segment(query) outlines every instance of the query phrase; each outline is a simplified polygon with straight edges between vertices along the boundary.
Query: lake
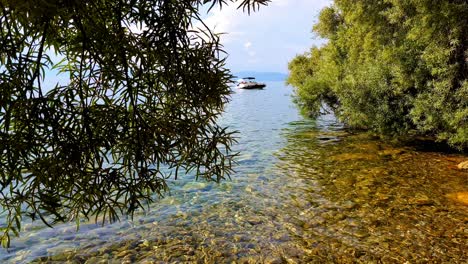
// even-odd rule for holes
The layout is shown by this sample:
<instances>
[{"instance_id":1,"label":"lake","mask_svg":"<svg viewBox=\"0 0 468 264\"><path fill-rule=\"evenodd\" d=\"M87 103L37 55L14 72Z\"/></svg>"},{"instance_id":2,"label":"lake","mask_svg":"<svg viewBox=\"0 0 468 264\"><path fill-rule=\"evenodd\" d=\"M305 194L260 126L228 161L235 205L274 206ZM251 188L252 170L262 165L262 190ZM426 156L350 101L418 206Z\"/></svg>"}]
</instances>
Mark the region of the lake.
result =
<instances>
[{"instance_id":1,"label":"lake","mask_svg":"<svg viewBox=\"0 0 468 264\"><path fill-rule=\"evenodd\" d=\"M406 146L367 135L350 133L330 115L324 115L315 121L303 118L291 101L292 89L281 82L268 82L265 90L236 90L220 123L240 132L234 150L240 152L232 179L219 184L195 180L192 175L169 181L170 192L150 206L148 211L137 213L134 219L124 219L120 222L102 225L84 221L77 232L75 223L56 225L52 230L39 222L23 224L21 237L12 239L10 250L0 249L0 263L19 263L56 261L122 263L140 262L273 263L405 263L425 263L430 262L463 263L468 259L468 207L457 201L457 194L468 191L468 173L457 169L455 165L467 158L459 154L438 152L426 146L423 142Z\"/></svg>"}]
</instances>

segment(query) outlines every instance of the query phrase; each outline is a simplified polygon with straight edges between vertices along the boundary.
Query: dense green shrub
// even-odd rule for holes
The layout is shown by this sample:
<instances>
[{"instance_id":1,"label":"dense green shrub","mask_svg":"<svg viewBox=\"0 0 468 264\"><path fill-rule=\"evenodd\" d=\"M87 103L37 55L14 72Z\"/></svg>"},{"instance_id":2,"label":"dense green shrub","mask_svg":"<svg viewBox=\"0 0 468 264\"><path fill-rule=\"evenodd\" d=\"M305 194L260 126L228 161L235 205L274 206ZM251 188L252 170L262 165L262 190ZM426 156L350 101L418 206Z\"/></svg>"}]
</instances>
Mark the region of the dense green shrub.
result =
<instances>
[{"instance_id":1,"label":"dense green shrub","mask_svg":"<svg viewBox=\"0 0 468 264\"><path fill-rule=\"evenodd\" d=\"M313 47L310 52L296 57L289 63L290 75L287 82L296 87L297 102L310 115L317 115L325 102L339 119L351 127L370 130L387 135L403 135L412 132L434 136L458 148L466 148L468 144L468 7L467 1L395 0L372 1L368 0L336 0L333 6L323 9L314 30L319 36L328 39L328 43L319 48Z\"/></svg>"}]
</instances>

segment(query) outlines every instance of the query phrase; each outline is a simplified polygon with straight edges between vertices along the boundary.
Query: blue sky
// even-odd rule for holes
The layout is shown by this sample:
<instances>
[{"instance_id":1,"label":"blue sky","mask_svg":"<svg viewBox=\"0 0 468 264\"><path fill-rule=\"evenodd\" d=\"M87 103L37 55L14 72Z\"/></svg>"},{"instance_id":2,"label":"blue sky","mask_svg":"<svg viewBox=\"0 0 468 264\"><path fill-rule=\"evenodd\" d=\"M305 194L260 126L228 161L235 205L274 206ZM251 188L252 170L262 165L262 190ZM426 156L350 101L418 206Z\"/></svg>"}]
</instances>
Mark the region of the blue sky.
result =
<instances>
[{"instance_id":1,"label":"blue sky","mask_svg":"<svg viewBox=\"0 0 468 264\"><path fill-rule=\"evenodd\" d=\"M221 37L221 42L224 46L224 50L229 54L227 60L227 67L231 69L233 73L243 71L276 72L287 73L287 64L294 56L308 51L312 45L320 46L324 41L313 36L311 30L313 25L317 20L319 12L324 7L332 4L332 0L272 0L268 6L262 6L260 10L249 15L241 10L235 2L221 8L214 8L208 13L203 13L204 22L216 33L228 33ZM65 75L55 76L55 74L47 76L44 83L48 86L53 86L58 82L65 84L68 79Z\"/></svg>"},{"instance_id":2,"label":"blue sky","mask_svg":"<svg viewBox=\"0 0 468 264\"><path fill-rule=\"evenodd\" d=\"M204 15L206 24L217 33L224 32L229 34L221 36L221 42L228 53L227 66L234 72L247 70L262 71L287 72L287 63L296 55L308 51L312 45L320 46L323 42L311 33L312 26L317 20L319 12L322 8L331 4L332 0L272 0L268 6L263 7L258 11L249 15L237 9L238 4L231 4L221 9L215 8L208 13Z\"/></svg>"}]
</instances>

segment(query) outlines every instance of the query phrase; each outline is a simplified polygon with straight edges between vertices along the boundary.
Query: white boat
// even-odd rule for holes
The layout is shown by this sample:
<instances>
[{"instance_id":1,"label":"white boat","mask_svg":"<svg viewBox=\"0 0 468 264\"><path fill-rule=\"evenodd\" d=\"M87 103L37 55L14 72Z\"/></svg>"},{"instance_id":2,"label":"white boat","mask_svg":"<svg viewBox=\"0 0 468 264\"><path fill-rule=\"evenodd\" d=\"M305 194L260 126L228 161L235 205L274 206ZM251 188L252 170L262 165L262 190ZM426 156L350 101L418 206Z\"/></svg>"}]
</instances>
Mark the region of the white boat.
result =
<instances>
[{"instance_id":1,"label":"white boat","mask_svg":"<svg viewBox=\"0 0 468 264\"><path fill-rule=\"evenodd\" d=\"M262 89L267 86L265 85L267 84L256 82L254 77L246 77L239 80L238 79L238 83L236 87L240 89Z\"/></svg>"}]
</instances>

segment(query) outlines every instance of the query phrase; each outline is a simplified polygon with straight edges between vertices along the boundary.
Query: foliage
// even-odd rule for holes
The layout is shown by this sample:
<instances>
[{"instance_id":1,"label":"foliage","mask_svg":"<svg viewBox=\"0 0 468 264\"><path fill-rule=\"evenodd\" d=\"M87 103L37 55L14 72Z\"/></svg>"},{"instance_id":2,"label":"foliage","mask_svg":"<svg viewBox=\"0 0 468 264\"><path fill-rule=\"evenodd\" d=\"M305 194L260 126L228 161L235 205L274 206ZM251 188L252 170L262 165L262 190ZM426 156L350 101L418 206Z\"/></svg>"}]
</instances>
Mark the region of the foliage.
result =
<instances>
[{"instance_id":1,"label":"foliage","mask_svg":"<svg viewBox=\"0 0 468 264\"><path fill-rule=\"evenodd\" d=\"M179 170L196 173L197 177L218 181L229 175L233 155L229 149L233 141L232 132L215 124L231 92L227 84L231 76L224 66L223 52L217 36L212 34L207 28L195 29L193 25L201 21L198 11L202 4L211 3L212 7L227 4L226 0L183 0L179 1L153 0L52 1L0 0L0 206L7 221L1 227L3 246L9 246L10 234L20 232L22 217L39 218L48 225L58 221L65 221L102 216L104 220L116 221L121 214L132 214L154 198L153 194L162 195L167 188L165 181L175 171L175 179ZM44 88L44 77L52 68L68 76L69 83ZM262 4L267 4L268 0L241 0L240 7L248 11L255 10Z\"/></svg>"},{"instance_id":2,"label":"foliage","mask_svg":"<svg viewBox=\"0 0 468 264\"><path fill-rule=\"evenodd\" d=\"M290 74L288 82L297 88L297 102L312 115L317 115L323 102L327 104L334 110L336 116L351 127L370 130L389 135L400 135L415 131L419 134L432 135L459 148L468 148L468 2L460 0L441 1L423 0L385 0L381 1L361 0L335 0L333 6L323 9L313 30L320 36L329 40L322 48L312 48L310 52L296 57L289 64Z\"/></svg>"}]
</instances>

